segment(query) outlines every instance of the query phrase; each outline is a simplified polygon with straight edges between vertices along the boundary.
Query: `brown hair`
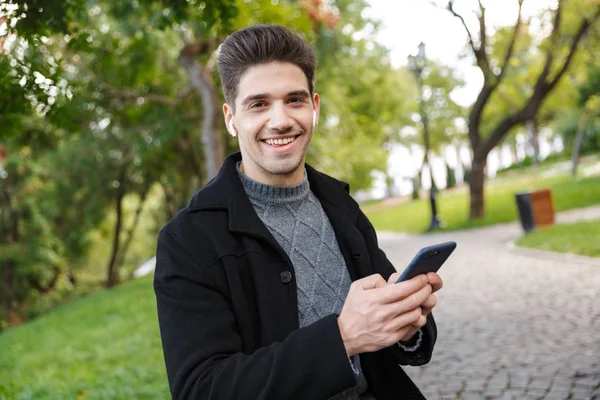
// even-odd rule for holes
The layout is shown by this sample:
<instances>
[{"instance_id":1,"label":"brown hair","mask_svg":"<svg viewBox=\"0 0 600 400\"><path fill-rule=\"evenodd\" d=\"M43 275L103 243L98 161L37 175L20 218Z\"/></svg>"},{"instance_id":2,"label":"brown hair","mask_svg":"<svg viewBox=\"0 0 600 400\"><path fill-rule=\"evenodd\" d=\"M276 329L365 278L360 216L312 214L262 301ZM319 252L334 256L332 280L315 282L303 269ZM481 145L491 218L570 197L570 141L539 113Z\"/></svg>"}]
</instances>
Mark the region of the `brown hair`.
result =
<instances>
[{"instance_id":1,"label":"brown hair","mask_svg":"<svg viewBox=\"0 0 600 400\"><path fill-rule=\"evenodd\" d=\"M250 67L271 62L287 62L298 66L304 73L307 79L309 91L312 97L314 90L316 63L316 55L302 35L290 29L276 25L261 25L247 27L237 31L228 36L220 47L218 55L218 68L226 101L235 111L235 100L237 96L239 82L242 76Z\"/></svg>"}]
</instances>

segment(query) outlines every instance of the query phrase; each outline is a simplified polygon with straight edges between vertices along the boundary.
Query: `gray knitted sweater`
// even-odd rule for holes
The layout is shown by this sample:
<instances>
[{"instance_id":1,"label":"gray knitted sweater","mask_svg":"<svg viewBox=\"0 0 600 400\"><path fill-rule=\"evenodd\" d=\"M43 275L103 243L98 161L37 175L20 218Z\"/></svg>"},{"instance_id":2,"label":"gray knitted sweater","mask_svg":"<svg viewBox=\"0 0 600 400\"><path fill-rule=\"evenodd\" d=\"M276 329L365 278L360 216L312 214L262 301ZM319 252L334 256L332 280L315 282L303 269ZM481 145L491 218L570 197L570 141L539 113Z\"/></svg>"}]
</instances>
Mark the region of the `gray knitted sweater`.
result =
<instances>
[{"instance_id":1,"label":"gray knitted sweater","mask_svg":"<svg viewBox=\"0 0 600 400\"><path fill-rule=\"evenodd\" d=\"M306 175L300 184L290 187L280 187L263 184L252 180L241 172L238 165L238 173L247 194L257 214L289 257L293 265L297 284L298 308L300 327L307 326L324 317L333 313L340 314L351 284L351 279L341 252L333 229L318 199L311 190ZM350 360L351 366L357 378L357 385L331 398L336 400L347 399L375 399L368 391L367 384L361 369L359 356L353 356Z\"/></svg>"}]
</instances>

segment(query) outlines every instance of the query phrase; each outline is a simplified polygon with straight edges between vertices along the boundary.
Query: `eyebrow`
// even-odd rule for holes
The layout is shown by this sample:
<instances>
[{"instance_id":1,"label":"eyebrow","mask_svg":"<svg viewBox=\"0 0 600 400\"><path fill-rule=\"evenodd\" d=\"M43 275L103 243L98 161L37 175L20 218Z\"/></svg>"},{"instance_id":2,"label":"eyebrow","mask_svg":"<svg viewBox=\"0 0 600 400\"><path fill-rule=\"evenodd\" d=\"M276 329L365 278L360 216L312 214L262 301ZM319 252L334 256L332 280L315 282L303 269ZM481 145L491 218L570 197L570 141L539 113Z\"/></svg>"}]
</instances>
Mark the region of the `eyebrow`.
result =
<instances>
[{"instance_id":1,"label":"eyebrow","mask_svg":"<svg viewBox=\"0 0 600 400\"><path fill-rule=\"evenodd\" d=\"M253 101L258 100L264 99L272 96L271 95L270 93L259 93L261 94L256 94L247 96L241 103L242 107ZM308 91L304 90L298 90L287 93L287 97L296 96L300 96L306 98L310 97Z\"/></svg>"}]
</instances>

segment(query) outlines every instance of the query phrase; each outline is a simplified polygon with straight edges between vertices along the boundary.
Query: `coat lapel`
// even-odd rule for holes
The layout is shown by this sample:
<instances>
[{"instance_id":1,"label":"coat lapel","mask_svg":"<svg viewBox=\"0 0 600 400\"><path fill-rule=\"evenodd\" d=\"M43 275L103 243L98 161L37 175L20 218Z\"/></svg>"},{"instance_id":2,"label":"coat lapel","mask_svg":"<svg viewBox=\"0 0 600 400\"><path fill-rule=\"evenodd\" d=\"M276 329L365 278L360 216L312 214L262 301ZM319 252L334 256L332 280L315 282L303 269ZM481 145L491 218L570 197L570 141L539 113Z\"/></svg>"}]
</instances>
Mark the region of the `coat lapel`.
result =
<instances>
[{"instance_id":1,"label":"coat lapel","mask_svg":"<svg viewBox=\"0 0 600 400\"><path fill-rule=\"evenodd\" d=\"M246 234L264 239L279 250L283 252L275 239L257 215L247 195L239 178L236 168L236 163L241 161L241 154L238 152L227 157L222 166L217 176L206 185L202 190L198 191L189 204L188 209L191 212L210 209L226 209L228 213L229 226L229 230L233 232Z\"/></svg>"}]
</instances>

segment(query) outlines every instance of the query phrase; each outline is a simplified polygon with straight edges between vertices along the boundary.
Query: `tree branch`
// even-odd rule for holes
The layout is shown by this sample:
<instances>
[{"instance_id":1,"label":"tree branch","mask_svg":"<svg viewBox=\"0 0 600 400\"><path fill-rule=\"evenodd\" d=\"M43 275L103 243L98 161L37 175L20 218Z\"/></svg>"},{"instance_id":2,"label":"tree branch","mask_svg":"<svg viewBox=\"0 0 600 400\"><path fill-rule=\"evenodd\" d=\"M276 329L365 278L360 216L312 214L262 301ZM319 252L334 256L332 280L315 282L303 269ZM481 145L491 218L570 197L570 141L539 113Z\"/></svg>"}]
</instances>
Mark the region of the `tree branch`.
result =
<instances>
[{"instance_id":1,"label":"tree branch","mask_svg":"<svg viewBox=\"0 0 600 400\"><path fill-rule=\"evenodd\" d=\"M485 47L486 42L487 42L485 26L485 9L480 1L479 3L480 13L478 17L480 28L479 36L480 42L479 47L476 47L473 40L473 36L467 26L463 17L455 11L453 6L454 0L449 0L447 8L452 14L460 20L468 36L470 46L475 56L478 66L481 70L484 76L484 86L490 86L490 81L493 74L491 70Z\"/></svg>"},{"instance_id":2,"label":"tree branch","mask_svg":"<svg viewBox=\"0 0 600 400\"><path fill-rule=\"evenodd\" d=\"M468 36L470 45L475 54L477 54L477 49L474 43L472 34L467 26L465 21L463 17L454 10L453 6L454 0L449 0L447 7L448 10L456 17L460 20Z\"/></svg>"},{"instance_id":3,"label":"tree branch","mask_svg":"<svg viewBox=\"0 0 600 400\"><path fill-rule=\"evenodd\" d=\"M29 275L28 280L31 286L39 292L43 294L49 293L56 285L58 278L60 274L60 270L58 267L54 267L52 277L46 286L42 285L42 284L39 280L34 278L35 277Z\"/></svg>"},{"instance_id":4,"label":"tree branch","mask_svg":"<svg viewBox=\"0 0 600 400\"><path fill-rule=\"evenodd\" d=\"M486 42L485 17L485 9L479 0L480 14L478 17L480 28L479 36L480 42L479 47L476 47L473 40L473 36L467 26L463 17L455 11L453 6L454 0L449 0L447 8L452 14L460 20L468 36L470 46L473 51L477 61L477 63L484 75L484 80L488 81L492 72L490 68L489 61L486 52L485 46Z\"/></svg>"},{"instance_id":5,"label":"tree branch","mask_svg":"<svg viewBox=\"0 0 600 400\"><path fill-rule=\"evenodd\" d=\"M547 85L546 80L549 74L554 59L555 51L557 47L561 21L561 8L562 2L559 0L554 20L554 24L550 36L550 47L547 52L546 57L545 63L543 69L538 78L534 87L534 93L543 89Z\"/></svg>"},{"instance_id":6,"label":"tree branch","mask_svg":"<svg viewBox=\"0 0 600 400\"><path fill-rule=\"evenodd\" d=\"M487 67L487 69L491 71L489 67L489 61L487 57L486 49L487 43L486 29L485 14L485 9L481 1L482 0L478 0L479 10L480 13L478 17L479 25L480 29L479 36L480 42L479 51L481 52L481 56Z\"/></svg>"},{"instance_id":7,"label":"tree branch","mask_svg":"<svg viewBox=\"0 0 600 400\"><path fill-rule=\"evenodd\" d=\"M481 150L483 154L488 154L504 137L512 128L527 121L528 120L534 117L540 104L542 99L532 99L522 108L514 113L507 116L496 126L489 138L482 146Z\"/></svg>"},{"instance_id":8,"label":"tree branch","mask_svg":"<svg viewBox=\"0 0 600 400\"><path fill-rule=\"evenodd\" d=\"M552 80L548 84L550 90L556 85L562 76L568 68L575 54L578 45L585 33L594 22L600 18L600 7L598 7L595 13L590 20L586 19L583 20L577 32L574 37L569 49L569 52L566 58L564 63L558 72Z\"/></svg>"},{"instance_id":9,"label":"tree branch","mask_svg":"<svg viewBox=\"0 0 600 400\"><path fill-rule=\"evenodd\" d=\"M495 85L499 85L503 78L505 74L505 70L507 69L509 61L513 54L516 41L520 29L521 23L521 17L523 0L518 0L518 10L517 21L515 25L509 45L503 61L500 68L501 68L500 72L495 81Z\"/></svg>"},{"instance_id":10,"label":"tree branch","mask_svg":"<svg viewBox=\"0 0 600 400\"><path fill-rule=\"evenodd\" d=\"M521 109L509 115L500 122L495 128L487 141L482 146L481 151L486 154L493 149L512 128L519 124L521 124L534 117L538 111L543 101L565 73L575 54L579 43L586 32L594 21L600 17L600 8L599 6L591 19L584 19L579 29L574 36L567 56L564 63L554 78L549 83L547 79L553 64L558 41L561 21L561 8L562 2L559 0L552 31L549 38L551 47L548 51L543 69L538 78L534 87L533 92Z\"/></svg>"}]
</instances>

